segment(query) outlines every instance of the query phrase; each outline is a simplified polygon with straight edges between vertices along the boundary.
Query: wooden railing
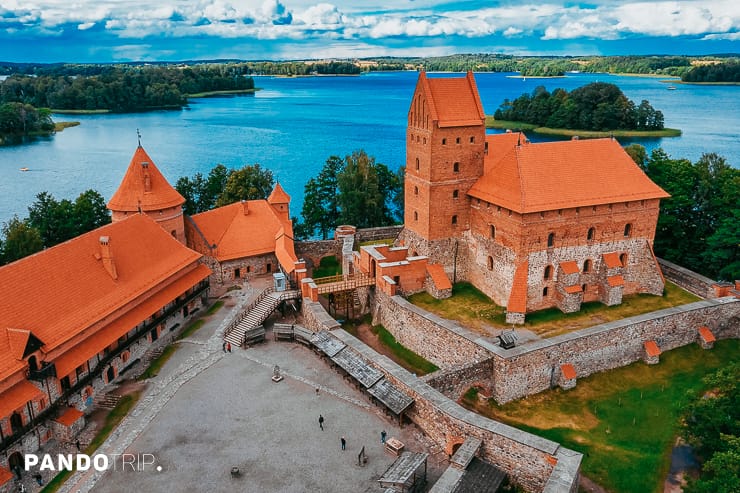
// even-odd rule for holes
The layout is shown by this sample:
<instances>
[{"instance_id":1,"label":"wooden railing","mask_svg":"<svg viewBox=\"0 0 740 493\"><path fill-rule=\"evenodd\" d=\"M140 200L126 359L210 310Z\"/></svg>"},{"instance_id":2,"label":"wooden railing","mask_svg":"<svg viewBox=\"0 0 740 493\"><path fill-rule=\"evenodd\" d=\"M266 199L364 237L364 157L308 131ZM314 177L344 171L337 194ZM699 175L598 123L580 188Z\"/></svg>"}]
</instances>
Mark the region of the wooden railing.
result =
<instances>
[{"instance_id":1,"label":"wooden railing","mask_svg":"<svg viewBox=\"0 0 740 493\"><path fill-rule=\"evenodd\" d=\"M238 314L232 322L225 330L223 336L224 338L230 334L248 315L265 297L274 291L274 287L271 286L266 288L245 308Z\"/></svg>"},{"instance_id":2,"label":"wooden railing","mask_svg":"<svg viewBox=\"0 0 740 493\"><path fill-rule=\"evenodd\" d=\"M371 286L375 284L375 278L363 273L350 276L333 276L326 278L319 278L323 282L319 283L315 280L314 280L318 288L318 294L324 294L342 291L347 291L362 287ZM334 280L324 281L326 279L332 279Z\"/></svg>"}]
</instances>

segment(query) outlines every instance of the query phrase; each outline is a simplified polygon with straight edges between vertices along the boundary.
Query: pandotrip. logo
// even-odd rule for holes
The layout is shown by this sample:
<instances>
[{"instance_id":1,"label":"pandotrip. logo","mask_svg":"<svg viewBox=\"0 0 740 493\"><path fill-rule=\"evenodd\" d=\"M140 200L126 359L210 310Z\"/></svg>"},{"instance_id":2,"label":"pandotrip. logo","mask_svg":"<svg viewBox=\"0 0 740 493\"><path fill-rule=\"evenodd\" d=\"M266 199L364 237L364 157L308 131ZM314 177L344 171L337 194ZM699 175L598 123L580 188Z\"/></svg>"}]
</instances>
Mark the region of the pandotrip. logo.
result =
<instances>
[{"instance_id":1,"label":"pandotrip. logo","mask_svg":"<svg viewBox=\"0 0 740 493\"><path fill-rule=\"evenodd\" d=\"M87 471L91 469L101 472L108 471L115 471L148 472L155 471L160 472L164 469L158 464L154 454L146 453L124 453L122 454L96 454L92 455L84 454L59 454L55 456L51 454L24 454L24 468L27 472L32 470L57 472L64 471Z\"/></svg>"}]
</instances>

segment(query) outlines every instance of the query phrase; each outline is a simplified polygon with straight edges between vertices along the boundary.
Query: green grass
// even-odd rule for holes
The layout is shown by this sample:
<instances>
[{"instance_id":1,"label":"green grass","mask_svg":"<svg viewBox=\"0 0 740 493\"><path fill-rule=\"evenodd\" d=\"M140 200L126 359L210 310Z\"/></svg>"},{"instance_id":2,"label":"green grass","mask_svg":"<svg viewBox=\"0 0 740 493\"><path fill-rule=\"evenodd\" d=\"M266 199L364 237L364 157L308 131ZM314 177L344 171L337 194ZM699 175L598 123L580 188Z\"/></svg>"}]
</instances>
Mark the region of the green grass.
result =
<instances>
[{"instance_id":1,"label":"green grass","mask_svg":"<svg viewBox=\"0 0 740 493\"><path fill-rule=\"evenodd\" d=\"M163 352L157 359L153 360L147 369L138 378L138 380L145 380L157 376L159 372L166 362L170 359L177 349L177 346L173 345L170 345L165 348Z\"/></svg>"},{"instance_id":2,"label":"green grass","mask_svg":"<svg viewBox=\"0 0 740 493\"><path fill-rule=\"evenodd\" d=\"M202 318L191 323L177 336L177 340L181 340L187 338L198 330L203 326L205 322Z\"/></svg>"},{"instance_id":3,"label":"green grass","mask_svg":"<svg viewBox=\"0 0 740 493\"><path fill-rule=\"evenodd\" d=\"M613 492L662 492L663 483L670 464L670 452L679 430L682 409L689 401L688 392L706 392L702 379L706 375L740 358L740 340L725 340L716 342L714 350L706 351L694 344L663 353L659 365L649 366L640 362L621 368L596 374L578 380L576 388L568 391L552 390L500 406L493 403L478 403L476 399L469 398L462 401L466 406L488 416L558 442L584 454L582 469L584 474Z\"/></svg>"},{"instance_id":4,"label":"green grass","mask_svg":"<svg viewBox=\"0 0 740 493\"><path fill-rule=\"evenodd\" d=\"M525 324L518 326L532 331L541 337L550 337L595 325L675 306L683 305L700 300L698 297L667 281L664 296L658 296L646 294L625 295L621 304L609 307L599 302L582 303L580 312L565 314L555 307L527 314ZM439 300L424 292L410 296L409 301L414 304L448 319L459 321L463 325L479 331L484 331L484 325L500 328L511 327L505 321L505 309L499 306L469 283L458 283L453 286L453 296L447 299Z\"/></svg>"},{"instance_id":5,"label":"green grass","mask_svg":"<svg viewBox=\"0 0 740 493\"><path fill-rule=\"evenodd\" d=\"M61 114L73 114L71 115L80 114L101 114L110 113L110 109L97 109L93 110L75 109L51 109L52 113Z\"/></svg>"},{"instance_id":6,"label":"green grass","mask_svg":"<svg viewBox=\"0 0 740 493\"><path fill-rule=\"evenodd\" d=\"M215 96L228 95L233 95L253 93L261 89L257 88L251 89L229 90L207 91L198 93L188 94L187 97L190 98L203 98Z\"/></svg>"},{"instance_id":7,"label":"green grass","mask_svg":"<svg viewBox=\"0 0 740 493\"><path fill-rule=\"evenodd\" d=\"M319 266L313 269L313 278L327 277L336 275L341 274L341 266L337 260L336 256L328 256L321 259Z\"/></svg>"},{"instance_id":8,"label":"green grass","mask_svg":"<svg viewBox=\"0 0 740 493\"><path fill-rule=\"evenodd\" d=\"M678 129L666 128L659 130L623 130L601 131L562 129L543 127L528 123L502 120L496 120L491 116L486 116L486 128L507 129L529 131L543 135L570 136L577 136L585 138L624 137L675 137L680 136L682 132Z\"/></svg>"},{"instance_id":9,"label":"green grass","mask_svg":"<svg viewBox=\"0 0 740 493\"><path fill-rule=\"evenodd\" d=\"M365 241L360 243L360 246L379 245L381 245L392 246L395 240L395 236L394 238L390 238L375 240L371 240Z\"/></svg>"},{"instance_id":10,"label":"green grass","mask_svg":"<svg viewBox=\"0 0 740 493\"><path fill-rule=\"evenodd\" d=\"M64 130L64 129L80 125L80 121L65 121L61 122L55 122L54 124L56 133L57 132L59 132Z\"/></svg>"},{"instance_id":11,"label":"green grass","mask_svg":"<svg viewBox=\"0 0 740 493\"><path fill-rule=\"evenodd\" d=\"M222 308L224 305L224 301L220 300L219 300L209 307L206 313L208 316L212 315Z\"/></svg>"},{"instance_id":12,"label":"green grass","mask_svg":"<svg viewBox=\"0 0 740 493\"><path fill-rule=\"evenodd\" d=\"M105 441L111 433L139 400L141 392L132 392L134 393L123 396L114 409L109 412L106 418L103 426L83 452L88 455L92 455ZM63 484L74 472L65 470L54 477L41 491L41 493L52 493L57 491Z\"/></svg>"}]
</instances>

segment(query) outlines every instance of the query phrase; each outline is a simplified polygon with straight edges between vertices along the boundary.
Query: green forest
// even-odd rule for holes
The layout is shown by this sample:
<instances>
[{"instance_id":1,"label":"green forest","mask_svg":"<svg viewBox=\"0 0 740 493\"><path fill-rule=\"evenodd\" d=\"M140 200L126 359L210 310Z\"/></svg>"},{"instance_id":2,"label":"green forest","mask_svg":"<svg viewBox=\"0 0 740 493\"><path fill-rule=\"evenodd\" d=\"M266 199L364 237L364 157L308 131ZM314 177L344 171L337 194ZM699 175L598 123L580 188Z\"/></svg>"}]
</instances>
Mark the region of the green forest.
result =
<instances>
[{"instance_id":1,"label":"green forest","mask_svg":"<svg viewBox=\"0 0 740 493\"><path fill-rule=\"evenodd\" d=\"M664 117L662 112L653 108L648 101L644 99L638 106L629 100L615 84L596 82L575 89L569 93L565 90L559 88L550 93L542 85L535 88L531 95L524 94L513 101L506 99L494 114L494 119L516 122L522 122L548 128L605 131L614 130L660 130L664 128Z\"/></svg>"},{"instance_id":2,"label":"green forest","mask_svg":"<svg viewBox=\"0 0 740 493\"><path fill-rule=\"evenodd\" d=\"M243 76L240 69L227 65L198 65L191 67L165 66L95 66L89 69L91 75L75 73L88 66L61 66L46 73L27 75L15 74L0 82L0 103L21 103L31 105L36 108L51 108L55 110L105 110L113 112L131 112L162 108L179 109L187 105L187 95L206 92L249 90L254 88L253 78Z\"/></svg>"},{"instance_id":3,"label":"green forest","mask_svg":"<svg viewBox=\"0 0 740 493\"><path fill-rule=\"evenodd\" d=\"M38 109L29 104L17 102L0 103L0 145L7 143L15 143L21 141L25 136L49 134L54 131L54 123L51 117L51 111L47 109Z\"/></svg>"}]
</instances>

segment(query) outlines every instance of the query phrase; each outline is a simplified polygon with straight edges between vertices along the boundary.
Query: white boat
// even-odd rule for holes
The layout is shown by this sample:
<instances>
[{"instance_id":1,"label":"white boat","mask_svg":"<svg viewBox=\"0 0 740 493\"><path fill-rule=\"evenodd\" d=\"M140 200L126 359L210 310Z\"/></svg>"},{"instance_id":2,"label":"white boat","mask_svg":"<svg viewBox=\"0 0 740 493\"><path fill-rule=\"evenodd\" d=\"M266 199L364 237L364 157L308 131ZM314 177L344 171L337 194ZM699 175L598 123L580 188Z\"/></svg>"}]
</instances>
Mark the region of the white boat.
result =
<instances>
[{"instance_id":1,"label":"white boat","mask_svg":"<svg viewBox=\"0 0 740 493\"><path fill-rule=\"evenodd\" d=\"M20 171L24 172L29 171L29 168L27 167L22 167L21 166Z\"/></svg>"}]
</instances>

